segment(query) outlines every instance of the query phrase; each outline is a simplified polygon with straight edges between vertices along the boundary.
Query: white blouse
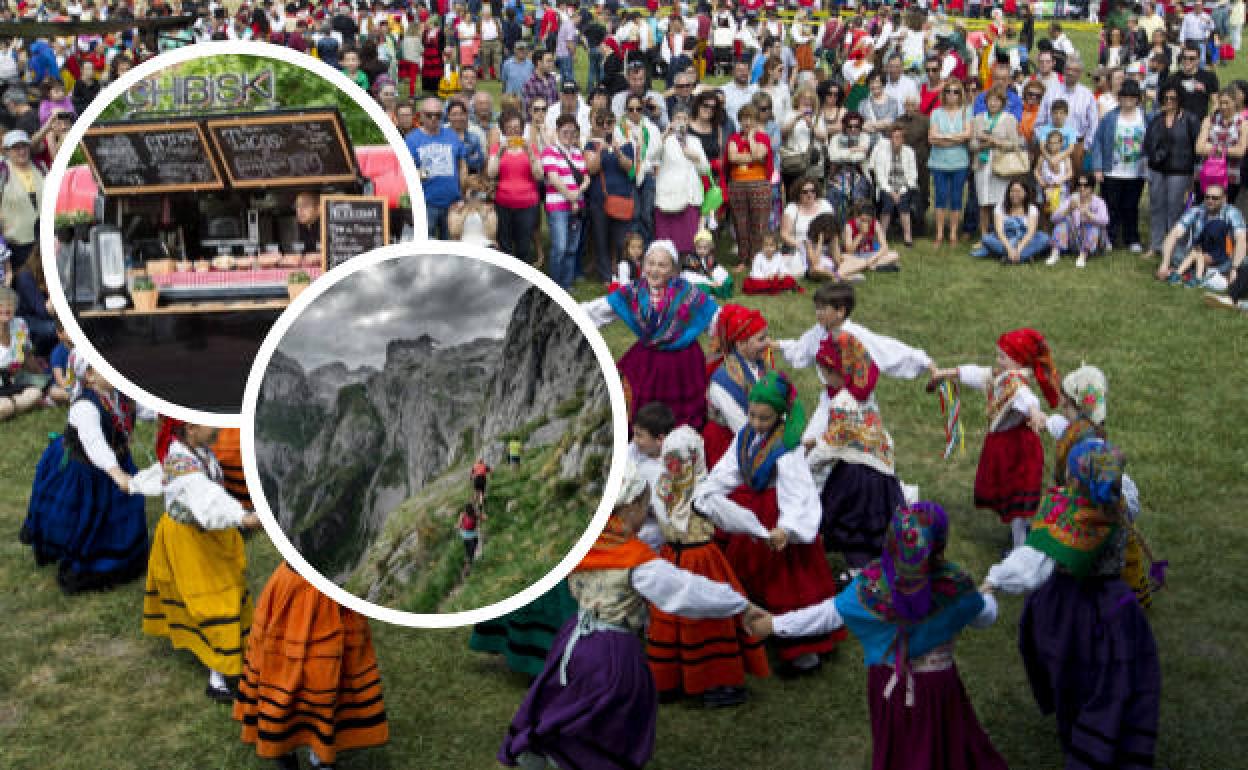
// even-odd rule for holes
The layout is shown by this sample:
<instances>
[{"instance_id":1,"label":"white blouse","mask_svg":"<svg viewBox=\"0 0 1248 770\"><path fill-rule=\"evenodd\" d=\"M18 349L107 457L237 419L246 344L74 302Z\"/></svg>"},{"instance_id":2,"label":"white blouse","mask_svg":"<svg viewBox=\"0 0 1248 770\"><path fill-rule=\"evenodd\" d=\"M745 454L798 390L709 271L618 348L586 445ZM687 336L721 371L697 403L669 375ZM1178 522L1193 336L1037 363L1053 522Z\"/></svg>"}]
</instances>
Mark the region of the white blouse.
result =
<instances>
[{"instance_id":1,"label":"white blouse","mask_svg":"<svg viewBox=\"0 0 1248 770\"><path fill-rule=\"evenodd\" d=\"M662 464L657 458L653 458L641 452L634 443L630 443L628 450L628 459L637 469L640 475L644 477L649 486L652 501L657 489L657 481L663 470ZM637 537L657 552L666 541L654 512L654 506L650 505L648 509L645 519L637 533Z\"/></svg>"},{"instance_id":2,"label":"white blouse","mask_svg":"<svg viewBox=\"0 0 1248 770\"><path fill-rule=\"evenodd\" d=\"M851 320L845 320L836 331L846 331L855 338L866 348L872 359L881 372L895 378L914 379L927 372L932 359L922 350L904 344L893 338L877 334ZM796 368L806 368L814 365L819 348L823 340L831 331L816 323L797 340L778 340L777 345L790 365Z\"/></svg>"},{"instance_id":3,"label":"white blouse","mask_svg":"<svg viewBox=\"0 0 1248 770\"><path fill-rule=\"evenodd\" d=\"M68 424L75 428L78 439L89 461L97 468L106 472L119 466L115 453L108 443L101 427L102 414L94 403L81 398L70 407L68 415Z\"/></svg>"},{"instance_id":4,"label":"white blouse","mask_svg":"<svg viewBox=\"0 0 1248 770\"><path fill-rule=\"evenodd\" d=\"M664 612L691 618L705 618L728 617L745 612L748 606L748 600L736 592L731 586L679 568L664 559L656 558L632 569L629 577L631 586L647 600Z\"/></svg>"},{"instance_id":5,"label":"white blouse","mask_svg":"<svg viewBox=\"0 0 1248 770\"><path fill-rule=\"evenodd\" d=\"M746 411L722 386L715 382L711 382L707 391L708 412L714 416L714 421L726 427L735 435L745 426L747 419ZM745 362L757 379L762 373L753 363Z\"/></svg>"},{"instance_id":6,"label":"white blouse","mask_svg":"<svg viewBox=\"0 0 1248 770\"><path fill-rule=\"evenodd\" d=\"M782 252L778 251L769 256L761 252L754 256L749 277L754 279L765 280L790 276L798 279L804 275L804 261L800 255L794 255L803 263L799 265Z\"/></svg>"},{"instance_id":7,"label":"white blouse","mask_svg":"<svg viewBox=\"0 0 1248 770\"><path fill-rule=\"evenodd\" d=\"M789 451L776 462L775 484L779 511L778 526L787 531L792 540L799 543L812 543L818 533L822 515L819 493L801 451ZM728 449L706 478L694 488L694 505L722 529L767 538L767 531L752 513L728 499L728 495L745 483L737 459L738 436L734 438ZM743 521L743 510L753 522Z\"/></svg>"},{"instance_id":8,"label":"white blouse","mask_svg":"<svg viewBox=\"0 0 1248 770\"><path fill-rule=\"evenodd\" d=\"M1037 397L1029 387L1022 387L1017 390L1010 404L1010 411L1014 413L1014 418L999 417L996 425L990 427L990 431L1002 431L1016 426L1030 415L1032 411L1040 409L1040 403ZM962 383L977 390L986 391L993 378L992 368L973 365L963 365L958 367L959 378Z\"/></svg>"},{"instance_id":9,"label":"white blouse","mask_svg":"<svg viewBox=\"0 0 1248 770\"><path fill-rule=\"evenodd\" d=\"M219 476L220 470L215 459L193 451L176 439L169 448L170 456L179 453L194 458L201 467L206 467L206 471L188 473L171 478L164 486L164 495L166 510L170 510L177 506L189 513L204 530L222 530L240 526L246 512L240 503L228 493L222 485L209 477L209 473Z\"/></svg>"}]
</instances>

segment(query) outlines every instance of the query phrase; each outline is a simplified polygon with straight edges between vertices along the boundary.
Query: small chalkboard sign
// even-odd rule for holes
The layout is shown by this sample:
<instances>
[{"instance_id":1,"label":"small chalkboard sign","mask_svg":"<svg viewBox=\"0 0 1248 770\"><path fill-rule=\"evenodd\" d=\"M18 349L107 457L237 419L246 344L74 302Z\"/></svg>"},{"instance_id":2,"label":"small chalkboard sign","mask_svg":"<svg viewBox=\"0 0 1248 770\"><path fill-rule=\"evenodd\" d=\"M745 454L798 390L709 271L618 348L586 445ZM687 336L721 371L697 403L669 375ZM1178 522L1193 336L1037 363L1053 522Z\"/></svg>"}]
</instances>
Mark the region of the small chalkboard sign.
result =
<instances>
[{"instance_id":1,"label":"small chalkboard sign","mask_svg":"<svg viewBox=\"0 0 1248 770\"><path fill-rule=\"evenodd\" d=\"M156 193L223 189L224 184L202 128L194 122L97 124L86 131L82 141L82 148L99 187L107 195Z\"/></svg>"},{"instance_id":2,"label":"small chalkboard sign","mask_svg":"<svg viewBox=\"0 0 1248 770\"><path fill-rule=\"evenodd\" d=\"M208 131L221 159L224 172L233 187L244 188L353 182L358 177L355 157L339 113L332 110L240 117L206 120Z\"/></svg>"},{"instance_id":3,"label":"small chalkboard sign","mask_svg":"<svg viewBox=\"0 0 1248 770\"><path fill-rule=\"evenodd\" d=\"M321 241L326 269L331 269L354 257L377 248L387 245L389 230L389 212L387 198L378 196L327 195L321 198Z\"/></svg>"}]
</instances>

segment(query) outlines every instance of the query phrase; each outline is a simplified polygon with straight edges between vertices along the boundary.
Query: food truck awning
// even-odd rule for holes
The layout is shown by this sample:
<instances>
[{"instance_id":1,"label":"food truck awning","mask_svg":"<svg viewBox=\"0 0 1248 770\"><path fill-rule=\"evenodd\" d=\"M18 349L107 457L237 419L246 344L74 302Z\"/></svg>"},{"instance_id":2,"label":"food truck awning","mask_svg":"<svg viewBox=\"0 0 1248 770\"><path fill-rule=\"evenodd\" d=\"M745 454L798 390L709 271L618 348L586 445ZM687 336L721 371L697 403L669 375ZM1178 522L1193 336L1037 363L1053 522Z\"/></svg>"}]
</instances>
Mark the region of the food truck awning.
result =
<instances>
[{"instance_id":1,"label":"food truck awning","mask_svg":"<svg viewBox=\"0 0 1248 770\"><path fill-rule=\"evenodd\" d=\"M391 208L398 207L401 196L408 192L407 185L394 150L388 145L364 146L353 148L362 175L373 183L375 195L385 197ZM57 214L79 211L93 211L98 188L90 168L84 164L68 168L59 190L56 210Z\"/></svg>"}]
</instances>

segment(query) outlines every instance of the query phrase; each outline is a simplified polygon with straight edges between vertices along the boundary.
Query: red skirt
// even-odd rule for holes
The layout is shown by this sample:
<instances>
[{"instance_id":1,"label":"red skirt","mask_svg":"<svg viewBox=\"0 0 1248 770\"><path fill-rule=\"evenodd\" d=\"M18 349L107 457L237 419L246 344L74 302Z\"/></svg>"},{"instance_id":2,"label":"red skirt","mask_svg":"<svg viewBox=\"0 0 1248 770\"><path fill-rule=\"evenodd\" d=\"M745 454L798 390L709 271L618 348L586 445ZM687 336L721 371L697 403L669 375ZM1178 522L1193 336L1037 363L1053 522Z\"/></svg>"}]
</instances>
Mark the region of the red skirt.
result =
<instances>
[{"instance_id":1,"label":"red skirt","mask_svg":"<svg viewBox=\"0 0 1248 770\"><path fill-rule=\"evenodd\" d=\"M746 278L742 285L742 293L747 294L759 294L774 295L789 291L803 292L792 276L785 276L781 278L763 279Z\"/></svg>"},{"instance_id":2,"label":"red skirt","mask_svg":"<svg viewBox=\"0 0 1248 770\"><path fill-rule=\"evenodd\" d=\"M821 535L809 544L792 543L779 552L774 552L766 542L747 535L734 534L729 537L726 553L728 562L752 601L775 614L791 611L821 602L837 594L836 582L825 558ZM782 661L789 661L808 653L825 654L833 651L837 643L848 636L843 627L832 634L776 640L777 653ZM771 530L777 526L779 514L775 486L761 493L743 485L730 494L730 499L751 510L766 529Z\"/></svg>"},{"instance_id":3,"label":"red skirt","mask_svg":"<svg viewBox=\"0 0 1248 770\"><path fill-rule=\"evenodd\" d=\"M666 613L651 605L646 656L659 693L682 692L689 695L697 695L718 687L739 687L744 684L746 672L761 677L768 676L770 671L763 642L746 632L739 617L700 619L691 619ZM708 543L685 546L665 544L660 553L663 558L683 569L730 586L739 593L745 592L718 546Z\"/></svg>"},{"instance_id":4,"label":"red skirt","mask_svg":"<svg viewBox=\"0 0 1248 770\"><path fill-rule=\"evenodd\" d=\"M708 470L713 468L730 447L735 436L729 428L713 421L708 419L702 430L706 460Z\"/></svg>"},{"instance_id":5,"label":"red skirt","mask_svg":"<svg viewBox=\"0 0 1248 770\"><path fill-rule=\"evenodd\" d=\"M1037 512L1043 489L1044 453L1042 443L1036 433L1024 423L1010 429L987 434L977 469L974 485L975 507L994 510L1004 524L1018 518L1031 518Z\"/></svg>"}]
</instances>

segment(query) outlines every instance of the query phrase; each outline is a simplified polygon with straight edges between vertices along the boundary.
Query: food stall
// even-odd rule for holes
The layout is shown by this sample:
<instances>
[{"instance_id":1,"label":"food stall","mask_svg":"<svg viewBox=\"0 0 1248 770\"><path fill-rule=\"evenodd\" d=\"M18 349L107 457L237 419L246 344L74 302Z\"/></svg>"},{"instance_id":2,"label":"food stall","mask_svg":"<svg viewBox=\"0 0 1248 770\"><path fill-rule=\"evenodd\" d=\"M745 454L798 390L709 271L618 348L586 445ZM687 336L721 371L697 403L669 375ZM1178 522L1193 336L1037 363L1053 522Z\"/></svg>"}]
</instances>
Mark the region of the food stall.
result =
<instances>
[{"instance_id":1,"label":"food stall","mask_svg":"<svg viewBox=\"0 0 1248 770\"><path fill-rule=\"evenodd\" d=\"M96 348L116 368L147 391L172 402L208 411L234 412L240 407L245 374L269 327L298 291L339 262L391 241L392 213L408 190L390 146L353 148L340 113L332 107L96 123L88 129L80 146L87 165L69 168L58 193L58 220L77 224L58 228L58 270L79 325ZM189 370L229 370L223 378L187 377Z\"/></svg>"}]
</instances>

